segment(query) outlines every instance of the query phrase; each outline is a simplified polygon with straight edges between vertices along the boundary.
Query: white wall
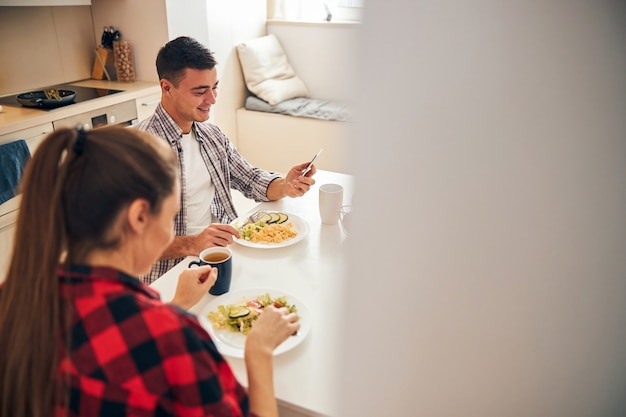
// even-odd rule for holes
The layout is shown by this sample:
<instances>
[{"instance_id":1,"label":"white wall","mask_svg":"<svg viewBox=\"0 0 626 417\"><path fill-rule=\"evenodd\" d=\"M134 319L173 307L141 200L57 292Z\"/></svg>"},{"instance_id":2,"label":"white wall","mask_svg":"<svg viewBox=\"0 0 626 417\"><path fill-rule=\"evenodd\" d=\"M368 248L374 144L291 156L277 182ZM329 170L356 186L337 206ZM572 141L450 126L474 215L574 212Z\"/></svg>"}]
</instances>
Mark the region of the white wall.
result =
<instances>
[{"instance_id":1,"label":"white wall","mask_svg":"<svg viewBox=\"0 0 626 417\"><path fill-rule=\"evenodd\" d=\"M144 81L159 81L155 65L155 61L158 51L168 40L168 21L166 11L165 0L92 0L93 29L98 43L100 43L103 27L112 26L121 31L122 39L131 42L133 56L135 61L136 79Z\"/></svg>"},{"instance_id":2,"label":"white wall","mask_svg":"<svg viewBox=\"0 0 626 417\"><path fill-rule=\"evenodd\" d=\"M214 51L218 62L218 76L220 80L218 103L211 111L211 121L219 126L231 139L236 145L237 136L235 110L242 106L245 98L245 91L238 59L235 53L235 45L245 40L265 35L266 2L257 0L234 0L230 1L212 0L92 0L92 6L94 17L94 27L97 33L105 25L112 25L120 29L125 39L133 42L137 76L141 80L151 80L158 81L155 65L155 60L159 49L168 41L176 37L184 35L194 37Z\"/></svg>"},{"instance_id":3,"label":"white wall","mask_svg":"<svg viewBox=\"0 0 626 417\"><path fill-rule=\"evenodd\" d=\"M242 106L245 99L246 90L235 46L246 40L265 35L266 7L266 2L257 0L207 0L209 48L214 51L218 64L217 70L220 83L217 105L212 109L211 120L217 124L229 137L237 145L236 110Z\"/></svg>"},{"instance_id":4,"label":"white wall","mask_svg":"<svg viewBox=\"0 0 626 417\"><path fill-rule=\"evenodd\" d=\"M180 36L189 36L208 46L210 45L209 33L208 29L209 25L207 7L209 2L205 0L166 0L166 7L168 22L168 35L169 41Z\"/></svg>"},{"instance_id":5,"label":"white wall","mask_svg":"<svg viewBox=\"0 0 626 417\"><path fill-rule=\"evenodd\" d=\"M305 82L311 97L344 101L349 101L352 96L350 85L350 80L354 77L355 71L354 67L357 43L361 25L357 23L324 23L294 22L274 20L267 22L267 32L275 34L279 40L288 58L296 73Z\"/></svg>"},{"instance_id":6,"label":"white wall","mask_svg":"<svg viewBox=\"0 0 626 417\"><path fill-rule=\"evenodd\" d=\"M89 6L74 6L36 7L0 7L0 83L0 95L26 91L55 84L90 78L95 52L96 42L92 32L91 11Z\"/></svg>"},{"instance_id":7,"label":"white wall","mask_svg":"<svg viewBox=\"0 0 626 417\"><path fill-rule=\"evenodd\" d=\"M245 96L245 85L242 79L240 65L234 48L237 44L251 38L265 35L266 7L265 1L251 0L234 0L226 2L219 0L166 0L169 39L173 39L179 36L190 36L204 44L213 51L218 62L218 77L220 81L217 104L211 111L210 121L220 127L233 142L237 145L237 135L235 110L242 106Z\"/></svg>"},{"instance_id":8,"label":"white wall","mask_svg":"<svg viewBox=\"0 0 626 417\"><path fill-rule=\"evenodd\" d=\"M598 417L626 415L626 264L624 255L626 246L626 11L623 1L574 2L389 0L366 2L366 31L360 42L359 77L359 115L356 156L355 231L349 238L349 276L344 323L344 368L338 371L342 416L515 417Z\"/></svg>"}]
</instances>

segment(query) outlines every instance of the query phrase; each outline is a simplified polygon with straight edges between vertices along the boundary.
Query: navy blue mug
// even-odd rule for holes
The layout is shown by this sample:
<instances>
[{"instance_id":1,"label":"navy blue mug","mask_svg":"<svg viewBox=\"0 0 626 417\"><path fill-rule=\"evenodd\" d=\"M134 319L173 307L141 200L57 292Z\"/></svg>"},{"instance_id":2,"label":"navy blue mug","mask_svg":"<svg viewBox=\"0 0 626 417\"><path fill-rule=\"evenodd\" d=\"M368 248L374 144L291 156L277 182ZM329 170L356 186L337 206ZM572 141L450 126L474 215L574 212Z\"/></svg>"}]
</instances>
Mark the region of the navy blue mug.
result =
<instances>
[{"instance_id":1,"label":"navy blue mug","mask_svg":"<svg viewBox=\"0 0 626 417\"><path fill-rule=\"evenodd\" d=\"M213 295L220 295L229 291L232 277L232 254L229 248L223 247L212 247L202 251L199 256L199 260L190 262L188 266L196 265L198 266L209 265L218 269L218 275L215 284L210 288L209 293Z\"/></svg>"}]
</instances>

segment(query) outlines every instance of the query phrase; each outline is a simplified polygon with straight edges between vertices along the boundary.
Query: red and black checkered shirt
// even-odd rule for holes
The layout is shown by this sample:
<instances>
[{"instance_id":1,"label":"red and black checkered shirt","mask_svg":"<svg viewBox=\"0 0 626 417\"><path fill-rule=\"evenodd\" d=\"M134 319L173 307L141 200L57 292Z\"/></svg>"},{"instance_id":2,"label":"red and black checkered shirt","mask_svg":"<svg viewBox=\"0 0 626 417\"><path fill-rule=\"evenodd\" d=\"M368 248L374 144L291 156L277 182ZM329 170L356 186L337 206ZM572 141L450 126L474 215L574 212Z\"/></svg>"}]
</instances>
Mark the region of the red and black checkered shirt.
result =
<instances>
[{"instance_id":1,"label":"red and black checkered shirt","mask_svg":"<svg viewBox=\"0 0 626 417\"><path fill-rule=\"evenodd\" d=\"M69 412L59 405L55 406L56 415L83 416L245 416L248 412L248 399L246 391L237 381L231 369L217 350L210 337L194 316L175 306L161 302L158 293L135 278L110 268L100 267L75 266L60 274L62 293L69 298L72 311L71 339L69 353L63 347L59 371L61 378L69 382ZM68 335L62 334L63 346Z\"/></svg>"}]
</instances>

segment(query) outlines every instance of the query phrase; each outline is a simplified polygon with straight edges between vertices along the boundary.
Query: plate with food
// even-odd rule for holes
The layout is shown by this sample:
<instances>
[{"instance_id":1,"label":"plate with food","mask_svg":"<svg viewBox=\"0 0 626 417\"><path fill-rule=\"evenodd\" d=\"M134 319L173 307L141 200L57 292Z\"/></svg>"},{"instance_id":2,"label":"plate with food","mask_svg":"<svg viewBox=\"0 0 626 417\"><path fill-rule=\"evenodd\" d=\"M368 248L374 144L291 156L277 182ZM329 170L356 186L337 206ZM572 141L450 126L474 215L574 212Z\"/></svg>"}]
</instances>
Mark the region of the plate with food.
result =
<instances>
[{"instance_id":1,"label":"plate with food","mask_svg":"<svg viewBox=\"0 0 626 417\"><path fill-rule=\"evenodd\" d=\"M248 216L239 218L230 223L240 231L241 238L233 240L244 246L266 249L286 247L302 241L309 234L309 224L302 218L293 214L279 211L260 211L254 214L254 222L247 222Z\"/></svg>"},{"instance_id":2,"label":"plate with food","mask_svg":"<svg viewBox=\"0 0 626 417\"><path fill-rule=\"evenodd\" d=\"M227 293L216 298L205 307L199 317L201 324L207 329L218 349L224 355L240 358L244 358L244 350L247 334L253 327L256 319L264 307L270 304L277 306L283 306L298 314L301 326L298 332L287 339L274 350L274 355L279 355L292 349L301 343L310 331L311 325L310 314L305 304L294 296L279 290L267 289L247 289Z\"/></svg>"}]
</instances>

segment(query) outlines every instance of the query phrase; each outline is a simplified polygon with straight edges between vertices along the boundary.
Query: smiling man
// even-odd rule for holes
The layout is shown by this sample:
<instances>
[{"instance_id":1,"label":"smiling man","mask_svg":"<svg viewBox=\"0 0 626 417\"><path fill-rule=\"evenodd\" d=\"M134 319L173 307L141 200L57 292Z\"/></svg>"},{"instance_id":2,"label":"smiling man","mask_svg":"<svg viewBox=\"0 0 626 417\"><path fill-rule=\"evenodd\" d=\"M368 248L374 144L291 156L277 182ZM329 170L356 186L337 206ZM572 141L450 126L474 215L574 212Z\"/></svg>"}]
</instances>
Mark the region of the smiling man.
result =
<instances>
[{"instance_id":1,"label":"smiling man","mask_svg":"<svg viewBox=\"0 0 626 417\"><path fill-rule=\"evenodd\" d=\"M142 277L149 284L188 255L196 255L207 247L229 245L240 234L235 228L228 224L237 217L230 190L236 189L255 201L269 201L287 197L298 197L304 195L315 182L312 178L315 168L301 176L307 166L306 162L294 166L285 177L275 173L262 170L251 165L217 126L207 122L212 107L216 102L219 83L214 55L209 49L190 37L178 37L165 45L158 53L156 63L162 95L154 114L137 125L138 129L148 131L166 140L177 154L179 159L181 186L181 210L176 214L175 225L176 238L153 267L149 275Z\"/></svg>"}]
</instances>

